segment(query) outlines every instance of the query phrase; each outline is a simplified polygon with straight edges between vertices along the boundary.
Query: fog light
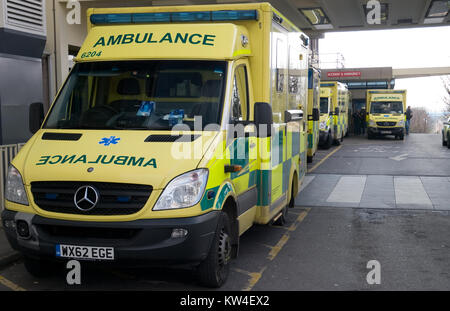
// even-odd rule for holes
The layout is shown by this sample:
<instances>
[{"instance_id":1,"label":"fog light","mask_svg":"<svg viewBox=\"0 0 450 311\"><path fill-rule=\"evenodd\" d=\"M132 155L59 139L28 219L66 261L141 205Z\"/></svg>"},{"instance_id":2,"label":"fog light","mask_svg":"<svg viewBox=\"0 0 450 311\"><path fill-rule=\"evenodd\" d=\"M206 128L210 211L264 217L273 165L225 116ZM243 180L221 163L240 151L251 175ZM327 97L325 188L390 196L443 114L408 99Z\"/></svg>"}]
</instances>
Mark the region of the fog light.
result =
<instances>
[{"instance_id":1,"label":"fog light","mask_svg":"<svg viewBox=\"0 0 450 311\"><path fill-rule=\"evenodd\" d=\"M30 237L30 233L28 224L26 221L22 220L18 220L16 223L17 232L20 237L24 238L28 238Z\"/></svg>"},{"instance_id":2,"label":"fog light","mask_svg":"<svg viewBox=\"0 0 450 311\"><path fill-rule=\"evenodd\" d=\"M185 237L188 233L188 230L181 228L176 228L174 229L173 230L171 236L173 238L181 238Z\"/></svg>"},{"instance_id":3,"label":"fog light","mask_svg":"<svg viewBox=\"0 0 450 311\"><path fill-rule=\"evenodd\" d=\"M4 227L8 229L14 229L16 228L16 224L15 224L14 220L4 220Z\"/></svg>"}]
</instances>

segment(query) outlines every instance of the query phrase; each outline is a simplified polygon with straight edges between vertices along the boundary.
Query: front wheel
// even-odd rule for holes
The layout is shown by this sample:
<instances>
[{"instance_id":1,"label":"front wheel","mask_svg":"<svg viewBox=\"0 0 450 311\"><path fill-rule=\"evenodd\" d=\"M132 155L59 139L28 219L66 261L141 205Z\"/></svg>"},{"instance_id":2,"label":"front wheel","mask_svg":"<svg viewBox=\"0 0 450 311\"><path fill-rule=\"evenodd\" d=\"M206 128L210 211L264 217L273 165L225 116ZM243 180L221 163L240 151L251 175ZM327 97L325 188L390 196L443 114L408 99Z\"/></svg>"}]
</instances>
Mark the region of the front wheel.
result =
<instances>
[{"instance_id":1,"label":"front wheel","mask_svg":"<svg viewBox=\"0 0 450 311\"><path fill-rule=\"evenodd\" d=\"M198 275L200 283L205 286L215 288L221 287L226 281L229 274L232 249L231 240L231 229L230 220L228 216L225 212L221 212L216 232L209 252L207 257L198 267Z\"/></svg>"},{"instance_id":2,"label":"front wheel","mask_svg":"<svg viewBox=\"0 0 450 311\"><path fill-rule=\"evenodd\" d=\"M442 134L442 146L447 146L447 141L445 141L444 134Z\"/></svg>"}]
</instances>

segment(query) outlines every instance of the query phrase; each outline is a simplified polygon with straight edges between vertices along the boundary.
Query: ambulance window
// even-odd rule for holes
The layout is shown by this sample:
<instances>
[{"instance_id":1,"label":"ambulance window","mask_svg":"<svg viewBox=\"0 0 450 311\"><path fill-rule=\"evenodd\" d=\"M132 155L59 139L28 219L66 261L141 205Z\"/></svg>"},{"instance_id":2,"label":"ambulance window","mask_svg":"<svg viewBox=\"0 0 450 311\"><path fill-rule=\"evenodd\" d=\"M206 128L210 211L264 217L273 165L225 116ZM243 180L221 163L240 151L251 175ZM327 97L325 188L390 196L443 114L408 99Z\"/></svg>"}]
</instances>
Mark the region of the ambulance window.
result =
<instances>
[{"instance_id":1,"label":"ambulance window","mask_svg":"<svg viewBox=\"0 0 450 311\"><path fill-rule=\"evenodd\" d=\"M58 96L50 112L44 127L58 129L92 129L169 130L180 123L194 130L196 118L205 127L210 124L220 124L221 119L227 68L226 61L176 61L154 60L149 61L93 62L76 64ZM247 104L245 75L239 74L237 80L240 96L239 100L243 105ZM207 129L212 131L212 126ZM243 117L246 117L246 110Z\"/></svg>"},{"instance_id":2,"label":"ambulance window","mask_svg":"<svg viewBox=\"0 0 450 311\"><path fill-rule=\"evenodd\" d=\"M242 65L236 68L234 77L232 99L232 113L231 113L233 121L239 121L248 120L248 88L246 67Z\"/></svg>"}]
</instances>

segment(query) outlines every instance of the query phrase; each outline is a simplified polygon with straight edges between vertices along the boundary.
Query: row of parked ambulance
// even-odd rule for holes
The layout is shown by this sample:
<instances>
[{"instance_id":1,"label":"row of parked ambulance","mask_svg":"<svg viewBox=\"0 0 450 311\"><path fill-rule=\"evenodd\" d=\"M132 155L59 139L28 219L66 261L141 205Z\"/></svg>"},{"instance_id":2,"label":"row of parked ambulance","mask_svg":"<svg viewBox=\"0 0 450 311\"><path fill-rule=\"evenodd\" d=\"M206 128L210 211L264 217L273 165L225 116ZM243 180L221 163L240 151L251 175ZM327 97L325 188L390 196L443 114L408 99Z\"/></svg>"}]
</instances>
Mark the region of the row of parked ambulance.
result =
<instances>
[{"instance_id":1,"label":"row of parked ambulance","mask_svg":"<svg viewBox=\"0 0 450 311\"><path fill-rule=\"evenodd\" d=\"M335 81L324 81L320 82L320 70L310 67L308 79L309 87L308 98L308 162L312 162L314 156L319 146L326 149L330 148L332 144L339 145L348 134L351 115L351 93L345 84ZM391 135L403 141L405 134L405 129L406 121L405 117L406 107L406 99L407 95L406 90L378 89L380 90L366 90L366 110L365 119L368 139L372 139L378 136L382 136ZM319 111L319 117L315 117L315 110ZM445 138L445 144L449 136L448 134Z\"/></svg>"},{"instance_id":2,"label":"row of parked ambulance","mask_svg":"<svg viewBox=\"0 0 450 311\"><path fill-rule=\"evenodd\" d=\"M13 160L8 170L5 192L5 208L1 216L6 235L13 248L23 253L26 270L37 277L51 272L61 263L72 259L128 265L183 265L195 269L201 284L212 287L223 286L229 274L230 261L238 255L240 236L255 224L285 224L288 210L294 203L307 171L307 160L312 160L319 142L326 146L340 143L348 132L350 94L344 85L337 82L320 82L319 72L309 65L310 38L269 4L259 3L173 7L169 6L129 8L89 9L87 13L88 33L68 77L45 117L42 103L30 104L30 131L34 134ZM369 126L377 127L377 118L392 119L390 98L379 98L377 105L389 114L370 113Z\"/></svg>"}]
</instances>

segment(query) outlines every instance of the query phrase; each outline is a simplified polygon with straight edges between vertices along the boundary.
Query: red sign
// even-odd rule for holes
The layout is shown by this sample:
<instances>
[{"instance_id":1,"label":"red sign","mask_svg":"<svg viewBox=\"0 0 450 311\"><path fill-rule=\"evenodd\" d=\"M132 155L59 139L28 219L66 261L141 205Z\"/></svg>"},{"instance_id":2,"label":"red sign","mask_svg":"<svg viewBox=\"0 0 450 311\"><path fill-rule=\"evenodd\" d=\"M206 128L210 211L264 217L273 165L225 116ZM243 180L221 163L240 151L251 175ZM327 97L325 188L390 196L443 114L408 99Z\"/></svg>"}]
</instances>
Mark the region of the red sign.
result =
<instances>
[{"instance_id":1,"label":"red sign","mask_svg":"<svg viewBox=\"0 0 450 311\"><path fill-rule=\"evenodd\" d=\"M359 71L344 71L340 72L328 72L327 75L328 78L342 78L355 77L359 77L361 76L361 72Z\"/></svg>"}]
</instances>

